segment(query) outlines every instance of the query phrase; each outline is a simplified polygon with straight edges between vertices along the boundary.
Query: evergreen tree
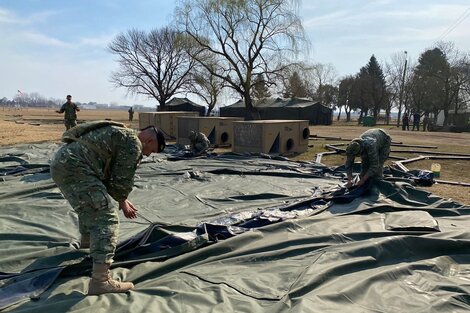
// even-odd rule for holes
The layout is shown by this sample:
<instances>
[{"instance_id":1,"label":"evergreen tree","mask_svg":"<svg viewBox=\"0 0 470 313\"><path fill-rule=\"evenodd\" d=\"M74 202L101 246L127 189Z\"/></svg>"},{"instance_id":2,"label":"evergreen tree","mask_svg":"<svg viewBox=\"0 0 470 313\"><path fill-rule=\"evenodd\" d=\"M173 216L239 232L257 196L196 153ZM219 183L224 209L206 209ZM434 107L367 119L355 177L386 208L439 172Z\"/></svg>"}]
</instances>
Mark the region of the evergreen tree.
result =
<instances>
[{"instance_id":1,"label":"evergreen tree","mask_svg":"<svg viewBox=\"0 0 470 313\"><path fill-rule=\"evenodd\" d=\"M294 71L290 77L288 78L288 82L286 86L286 88L283 93L285 98L291 98L295 97L300 98L304 98L308 96L307 88L306 88L305 84L300 77L300 76L297 71Z\"/></svg>"},{"instance_id":2,"label":"evergreen tree","mask_svg":"<svg viewBox=\"0 0 470 313\"><path fill-rule=\"evenodd\" d=\"M257 75L253 84L252 91L252 97L255 101L259 102L264 100L270 97L271 95L268 88L265 80L263 74L257 74Z\"/></svg>"},{"instance_id":3,"label":"evergreen tree","mask_svg":"<svg viewBox=\"0 0 470 313\"><path fill-rule=\"evenodd\" d=\"M368 100L368 108L372 110L374 118L377 118L380 110L385 108L388 100L388 95L386 86L385 77L383 71L381 67L378 63L374 55L372 55L368 63L365 68L365 75L368 81L368 85L365 86Z\"/></svg>"}]
</instances>

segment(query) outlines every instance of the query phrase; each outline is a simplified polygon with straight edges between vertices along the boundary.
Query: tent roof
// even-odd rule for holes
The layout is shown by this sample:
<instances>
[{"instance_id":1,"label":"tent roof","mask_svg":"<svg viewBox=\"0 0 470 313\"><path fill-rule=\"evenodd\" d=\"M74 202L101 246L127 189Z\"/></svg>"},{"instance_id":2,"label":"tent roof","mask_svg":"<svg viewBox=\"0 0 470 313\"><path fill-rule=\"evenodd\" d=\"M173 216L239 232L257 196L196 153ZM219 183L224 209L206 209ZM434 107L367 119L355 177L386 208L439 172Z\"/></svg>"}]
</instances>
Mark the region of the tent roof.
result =
<instances>
[{"instance_id":1,"label":"tent roof","mask_svg":"<svg viewBox=\"0 0 470 313\"><path fill-rule=\"evenodd\" d=\"M189 104L196 107L203 107L205 106L201 105L195 103L187 98L179 98L175 97L171 99L164 105L169 106L176 106L188 103Z\"/></svg>"},{"instance_id":2,"label":"tent roof","mask_svg":"<svg viewBox=\"0 0 470 313\"><path fill-rule=\"evenodd\" d=\"M254 107L260 108L264 108L287 107L304 107L322 105L318 101L302 98L276 98L268 98L261 102L257 102ZM243 100L240 100L230 105L224 108L244 108L245 104Z\"/></svg>"}]
</instances>

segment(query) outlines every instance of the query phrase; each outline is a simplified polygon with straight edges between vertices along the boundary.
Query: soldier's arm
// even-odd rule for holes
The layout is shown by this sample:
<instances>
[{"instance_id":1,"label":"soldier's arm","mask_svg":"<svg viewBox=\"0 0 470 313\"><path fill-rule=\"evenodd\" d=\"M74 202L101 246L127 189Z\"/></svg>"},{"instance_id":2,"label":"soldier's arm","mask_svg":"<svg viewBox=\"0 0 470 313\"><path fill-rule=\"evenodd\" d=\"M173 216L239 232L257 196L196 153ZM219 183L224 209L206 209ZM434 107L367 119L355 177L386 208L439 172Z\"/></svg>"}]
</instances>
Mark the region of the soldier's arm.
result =
<instances>
[{"instance_id":1,"label":"soldier's arm","mask_svg":"<svg viewBox=\"0 0 470 313\"><path fill-rule=\"evenodd\" d=\"M75 109L77 112L80 111L80 108L75 104L74 103Z\"/></svg>"},{"instance_id":2,"label":"soldier's arm","mask_svg":"<svg viewBox=\"0 0 470 313\"><path fill-rule=\"evenodd\" d=\"M61 110L56 110L56 113L63 113L65 110L65 104L63 104L61 108L59 109Z\"/></svg>"},{"instance_id":3,"label":"soldier's arm","mask_svg":"<svg viewBox=\"0 0 470 313\"><path fill-rule=\"evenodd\" d=\"M136 137L131 138L124 136L116 136L115 145L115 152L113 158L115 160L111 169L110 170L110 178L107 184L108 192L116 201L121 202L125 201L132 190L134 182L134 177L137 165L141 157L141 146Z\"/></svg>"},{"instance_id":4,"label":"soldier's arm","mask_svg":"<svg viewBox=\"0 0 470 313\"><path fill-rule=\"evenodd\" d=\"M347 159L345 163L345 168L347 175L348 179L348 181L349 183L352 179L352 172L355 158L347 157Z\"/></svg>"}]
</instances>

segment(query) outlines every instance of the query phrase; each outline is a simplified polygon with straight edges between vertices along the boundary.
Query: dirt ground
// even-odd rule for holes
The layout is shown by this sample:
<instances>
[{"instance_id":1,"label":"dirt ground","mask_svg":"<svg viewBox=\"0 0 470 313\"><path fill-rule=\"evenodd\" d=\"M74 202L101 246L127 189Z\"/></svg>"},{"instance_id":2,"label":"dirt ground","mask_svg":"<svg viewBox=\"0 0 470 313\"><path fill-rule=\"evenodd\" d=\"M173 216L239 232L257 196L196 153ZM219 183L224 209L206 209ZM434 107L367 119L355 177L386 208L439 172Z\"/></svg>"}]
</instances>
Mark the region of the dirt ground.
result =
<instances>
[{"instance_id":1,"label":"dirt ground","mask_svg":"<svg viewBox=\"0 0 470 313\"><path fill-rule=\"evenodd\" d=\"M53 142L59 142L65 128L63 124L63 116L52 109L28 109L16 110L0 108L0 146L24 143ZM391 134L393 142L400 142L404 144L434 146L438 149L423 148L393 147L391 155L402 157L412 157L426 154L425 151L431 151L470 154L470 133L424 132L403 131L393 126L380 125L376 126L384 128ZM324 126L310 126L311 135L340 138L343 140L327 140L323 138L313 138L310 142L309 150L305 153L292 157L297 160L315 160L317 153L327 151L324 145L334 143L344 143L358 136L367 129L354 123L347 125L343 121L340 125ZM424 169L429 170L432 163L441 163L441 179L446 180L470 183L470 160L426 160L405 165L410 169ZM127 111L101 110L87 110L83 109L78 113L79 121L109 119L125 123L133 128L138 129L138 112L134 116L134 121L129 124ZM470 205L470 187L439 184L424 189L445 198L450 198L460 203ZM322 157L322 163L331 166L344 163L344 157L337 155ZM396 153L397 150L412 150L419 150L412 153Z\"/></svg>"},{"instance_id":2,"label":"dirt ground","mask_svg":"<svg viewBox=\"0 0 470 313\"><path fill-rule=\"evenodd\" d=\"M59 114L55 113L55 109L28 109L16 110L0 108L0 145L9 145L23 143L35 143L49 141L59 142L65 127L63 123L63 114ZM86 121L91 120L110 119L128 124L128 115L127 111L101 110L88 110L82 109L78 114L79 120ZM131 127L138 128L138 114L134 114L135 119L130 125Z\"/></svg>"}]
</instances>

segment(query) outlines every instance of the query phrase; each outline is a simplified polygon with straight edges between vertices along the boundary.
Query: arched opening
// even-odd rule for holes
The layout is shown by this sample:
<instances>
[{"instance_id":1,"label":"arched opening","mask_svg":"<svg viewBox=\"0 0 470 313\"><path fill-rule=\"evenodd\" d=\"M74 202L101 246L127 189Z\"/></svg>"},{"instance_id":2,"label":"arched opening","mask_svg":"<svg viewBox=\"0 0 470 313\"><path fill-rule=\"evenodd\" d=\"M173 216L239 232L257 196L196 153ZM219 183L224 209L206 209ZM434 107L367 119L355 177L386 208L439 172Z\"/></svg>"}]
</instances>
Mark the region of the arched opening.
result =
<instances>
[{"instance_id":1,"label":"arched opening","mask_svg":"<svg viewBox=\"0 0 470 313\"><path fill-rule=\"evenodd\" d=\"M294 140L290 138L290 139L287 140L286 145L286 150L289 151L293 149L294 145Z\"/></svg>"},{"instance_id":2,"label":"arched opening","mask_svg":"<svg viewBox=\"0 0 470 313\"><path fill-rule=\"evenodd\" d=\"M302 135L304 140L309 138L310 134L309 128L307 127L303 129Z\"/></svg>"},{"instance_id":3,"label":"arched opening","mask_svg":"<svg viewBox=\"0 0 470 313\"><path fill-rule=\"evenodd\" d=\"M221 135L221 141L222 143L226 143L229 139L229 136L227 132L223 132Z\"/></svg>"}]
</instances>

